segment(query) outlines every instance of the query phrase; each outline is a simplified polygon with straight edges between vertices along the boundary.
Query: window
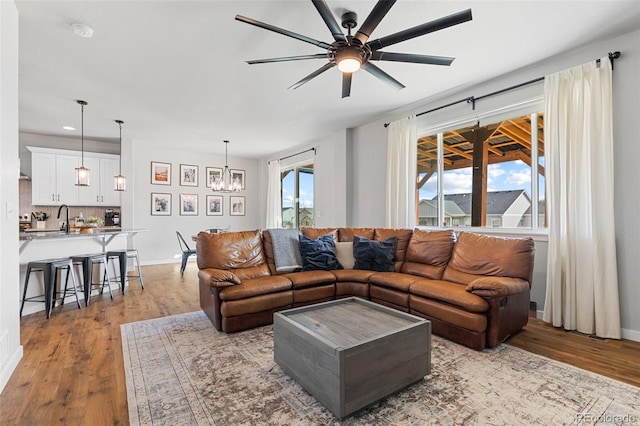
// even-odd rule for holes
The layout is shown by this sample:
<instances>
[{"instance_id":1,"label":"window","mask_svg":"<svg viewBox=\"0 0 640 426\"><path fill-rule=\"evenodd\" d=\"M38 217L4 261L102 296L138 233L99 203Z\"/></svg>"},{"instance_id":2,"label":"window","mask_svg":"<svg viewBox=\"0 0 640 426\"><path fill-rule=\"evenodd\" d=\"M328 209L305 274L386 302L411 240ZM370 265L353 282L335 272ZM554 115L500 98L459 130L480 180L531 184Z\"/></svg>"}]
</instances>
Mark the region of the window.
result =
<instances>
[{"instance_id":1,"label":"window","mask_svg":"<svg viewBox=\"0 0 640 426\"><path fill-rule=\"evenodd\" d=\"M418 224L426 226L476 226L509 228L546 226L545 202L543 114L530 114L490 124L469 126L418 138ZM438 179L440 173L443 179Z\"/></svg>"},{"instance_id":2,"label":"window","mask_svg":"<svg viewBox=\"0 0 640 426\"><path fill-rule=\"evenodd\" d=\"M281 171L281 184L282 192L281 196L282 204L282 228L296 228L308 226L314 226L314 182L313 163L288 168Z\"/></svg>"}]
</instances>

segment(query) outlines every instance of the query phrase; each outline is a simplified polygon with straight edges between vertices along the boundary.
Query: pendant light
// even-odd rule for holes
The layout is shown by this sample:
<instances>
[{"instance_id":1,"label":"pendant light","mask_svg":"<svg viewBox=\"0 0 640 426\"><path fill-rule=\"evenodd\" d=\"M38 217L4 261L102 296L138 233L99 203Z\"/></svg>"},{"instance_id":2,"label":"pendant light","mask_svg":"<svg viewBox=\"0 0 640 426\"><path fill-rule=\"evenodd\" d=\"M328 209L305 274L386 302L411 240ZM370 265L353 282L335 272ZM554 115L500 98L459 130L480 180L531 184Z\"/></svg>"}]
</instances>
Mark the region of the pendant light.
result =
<instances>
[{"instance_id":1,"label":"pendant light","mask_svg":"<svg viewBox=\"0 0 640 426\"><path fill-rule=\"evenodd\" d=\"M225 165L222 173L220 177L215 179L212 184L212 188L213 192L220 192L224 193L231 192L239 192L241 189L241 183L238 181L233 181L230 170L228 166L228 147L229 141L224 139L225 147Z\"/></svg>"},{"instance_id":2,"label":"pendant light","mask_svg":"<svg viewBox=\"0 0 640 426\"><path fill-rule=\"evenodd\" d=\"M75 186L90 186L90 170L84 166L84 132L83 128L84 116L84 106L87 105L87 102L82 100L77 100L77 102L81 107L81 139L82 143L81 148L81 156L82 154L81 167L75 168Z\"/></svg>"},{"instance_id":3,"label":"pendant light","mask_svg":"<svg viewBox=\"0 0 640 426\"><path fill-rule=\"evenodd\" d=\"M126 178L122 175L121 171L122 155L122 124L125 123L121 120L114 120L119 125L120 133L119 143L120 147L119 168L119 174L114 177L114 191L126 191Z\"/></svg>"}]
</instances>

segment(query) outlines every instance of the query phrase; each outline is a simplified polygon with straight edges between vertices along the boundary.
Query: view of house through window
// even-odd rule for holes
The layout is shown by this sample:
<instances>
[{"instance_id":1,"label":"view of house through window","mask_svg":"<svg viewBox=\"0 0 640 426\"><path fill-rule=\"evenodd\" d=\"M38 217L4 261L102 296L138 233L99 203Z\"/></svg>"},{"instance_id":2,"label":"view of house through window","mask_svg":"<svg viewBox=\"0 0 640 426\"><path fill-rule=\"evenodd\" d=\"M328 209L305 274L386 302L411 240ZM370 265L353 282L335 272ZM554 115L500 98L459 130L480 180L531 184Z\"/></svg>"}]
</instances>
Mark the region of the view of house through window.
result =
<instances>
[{"instance_id":1,"label":"view of house through window","mask_svg":"<svg viewBox=\"0 0 640 426\"><path fill-rule=\"evenodd\" d=\"M477 125L422 137L418 141L418 177L417 182L418 206L418 224L425 226L475 226L509 228L524 227L546 227L543 122L542 113L518 117L500 122L481 126ZM438 147L441 143L442 181L438 183ZM537 220L531 216L537 212ZM532 170L532 163L538 167ZM538 185L531 185L536 179ZM437 197L440 190L443 197ZM439 209L439 199L443 205Z\"/></svg>"},{"instance_id":2,"label":"view of house through window","mask_svg":"<svg viewBox=\"0 0 640 426\"><path fill-rule=\"evenodd\" d=\"M314 178L313 163L281 170L282 204L282 228L296 228L314 225Z\"/></svg>"}]
</instances>

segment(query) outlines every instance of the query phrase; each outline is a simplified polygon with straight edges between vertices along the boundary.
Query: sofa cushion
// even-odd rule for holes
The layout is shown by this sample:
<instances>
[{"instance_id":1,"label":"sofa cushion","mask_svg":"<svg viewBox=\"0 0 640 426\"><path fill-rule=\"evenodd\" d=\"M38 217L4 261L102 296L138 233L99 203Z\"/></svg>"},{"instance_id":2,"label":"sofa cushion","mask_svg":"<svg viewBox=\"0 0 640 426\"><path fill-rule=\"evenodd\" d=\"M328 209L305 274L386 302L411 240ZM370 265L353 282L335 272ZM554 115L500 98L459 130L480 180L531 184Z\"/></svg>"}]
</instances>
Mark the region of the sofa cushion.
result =
<instances>
[{"instance_id":1,"label":"sofa cushion","mask_svg":"<svg viewBox=\"0 0 640 426\"><path fill-rule=\"evenodd\" d=\"M336 242L336 254L339 262L344 269L353 269L355 263L355 259L353 253L353 242Z\"/></svg>"},{"instance_id":2,"label":"sofa cushion","mask_svg":"<svg viewBox=\"0 0 640 426\"><path fill-rule=\"evenodd\" d=\"M530 282L533 267L534 243L532 238L508 238L489 236L466 232L460 232L454 247L448 267L464 273L480 276L497 276L519 278Z\"/></svg>"},{"instance_id":3,"label":"sofa cushion","mask_svg":"<svg viewBox=\"0 0 640 426\"><path fill-rule=\"evenodd\" d=\"M311 239L303 235L299 235L299 242L300 254L302 258L303 271L320 270L333 270L342 268L336 257L336 252L334 240L332 235L321 236L316 239Z\"/></svg>"},{"instance_id":4,"label":"sofa cushion","mask_svg":"<svg viewBox=\"0 0 640 426\"><path fill-rule=\"evenodd\" d=\"M426 278L419 278L410 285L409 293L440 301L462 308L467 311L480 313L485 312L489 309L489 305L487 301L481 297L466 291L466 286L446 281L425 279Z\"/></svg>"},{"instance_id":5,"label":"sofa cushion","mask_svg":"<svg viewBox=\"0 0 640 426\"><path fill-rule=\"evenodd\" d=\"M265 260L261 235L259 230L250 231L217 233L200 232L197 236L196 245L198 269L216 268L214 269L232 270L238 279L242 281L259 277L271 275Z\"/></svg>"},{"instance_id":6,"label":"sofa cushion","mask_svg":"<svg viewBox=\"0 0 640 426\"><path fill-rule=\"evenodd\" d=\"M396 271L400 271L406 255L407 248L413 232L411 229L396 229L376 228L374 238L377 241L383 241L392 237L396 237L397 241L396 250L394 256L394 268Z\"/></svg>"},{"instance_id":7,"label":"sofa cushion","mask_svg":"<svg viewBox=\"0 0 640 426\"><path fill-rule=\"evenodd\" d=\"M283 275L291 281L293 289L303 288L335 283L335 276L331 271L317 270L313 270L309 271L306 271L291 273Z\"/></svg>"},{"instance_id":8,"label":"sofa cushion","mask_svg":"<svg viewBox=\"0 0 640 426\"><path fill-rule=\"evenodd\" d=\"M405 258L405 262L412 262L429 265L438 266L445 266L449 260L452 252L455 241L455 235L453 230L429 231L419 229L415 229L408 245Z\"/></svg>"},{"instance_id":9,"label":"sofa cushion","mask_svg":"<svg viewBox=\"0 0 640 426\"><path fill-rule=\"evenodd\" d=\"M397 272L376 272L371 276L369 280L371 284L374 284L379 286L391 288L409 293L410 287L419 277Z\"/></svg>"},{"instance_id":10,"label":"sofa cushion","mask_svg":"<svg viewBox=\"0 0 640 426\"><path fill-rule=\"evenodd\" d=\"M358 235L370 239L374 239L375 232L374 228L338 228L338 241L345 242L352 242L355 235Z\"/></svg>"},{"instance_id":11,"label":"sofa cushion","mask_svg":"<svg viewBox=\"0 0 640 426\"><path fill-rule=\"evenodd\" d=\"M223 288L219 292L219 296L221 300L226 301L245 299L260 295L275 293L292 289L292 284L290 280L284 276L280 275L278 276L266 276L253 279L244 280L241 284Z\"/></svg>"},{"instance_id":12,"label":"sofa cushion","mask_svg":"<svg viewBox=\"0 0 640 426\"><path fill-rule=\"evenodd\" d=\"M368 284L370 276L376 272L370 270L348 269L344 269L342 270L335 270L330 272L336 277L336 282L359 282Z\"/></svg>"},{"instance_id":13,"label":"sofa cushion","mask_svg":"<svg viewBox=\"0 0 640 426\"><path fill-rule=\"evenodd\" d=\"M219 233L200 232L197 236L196 243L197 262L199 269L213 268L220 269L230 269L249 268L259 266L265 263L261 234L259 230L250 231Z\"/></svg>"},{"instance_id":14,"label":"sofa cushion","mask_svg":"<svg viewBox=\"0 0 640 426\"><path fill-rule=\"evenodd\" d=\"M355 262L354 269L359 269L372 270L380 272L394 272L394 267L393 260L395 255L397 243L397 237L392 237L383 241L373 241L367 238L356 235L354 237L354 254Z\"/></svg>"},{"instance_id":15,"label":"sofa cushion","mask_svg":"<svg viewBox=\"0 0 640 426\"><path fill-rule=\"evenodd\" d=\"M321 236L330 234L336 242L338 239L338 228L321 228L303 227L299 230L303 235L311 239L316 239Z\"/></svg>"}]
</instances>

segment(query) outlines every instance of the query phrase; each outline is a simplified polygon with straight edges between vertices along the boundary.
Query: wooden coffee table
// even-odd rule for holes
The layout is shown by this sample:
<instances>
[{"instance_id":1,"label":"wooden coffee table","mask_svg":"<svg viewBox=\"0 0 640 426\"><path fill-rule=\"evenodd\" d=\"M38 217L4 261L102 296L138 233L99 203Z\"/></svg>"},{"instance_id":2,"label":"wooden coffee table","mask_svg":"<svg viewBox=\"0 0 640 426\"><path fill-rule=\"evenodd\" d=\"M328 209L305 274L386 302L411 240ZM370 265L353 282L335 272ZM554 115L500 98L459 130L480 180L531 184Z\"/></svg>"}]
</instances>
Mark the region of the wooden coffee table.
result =
<instances>
[{"instance_id":1,"label":"wooden coffee table","mask_svg":"<svg viewBox=\"0 0 640 426\"><path fill-rule=\"evenodd\" d=\"M421 380L430 373L431 323L427 320L358 298L352 297L278 312L274 316L274 359L284 372L297 381L308 392L341 420L347 416Z\"/></svg>"}]
</instances>

